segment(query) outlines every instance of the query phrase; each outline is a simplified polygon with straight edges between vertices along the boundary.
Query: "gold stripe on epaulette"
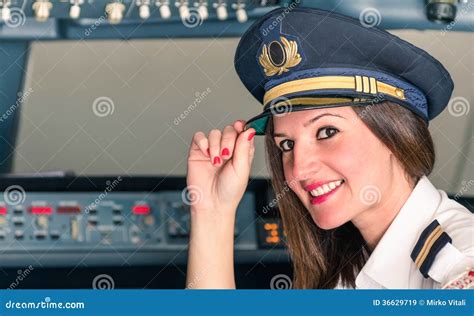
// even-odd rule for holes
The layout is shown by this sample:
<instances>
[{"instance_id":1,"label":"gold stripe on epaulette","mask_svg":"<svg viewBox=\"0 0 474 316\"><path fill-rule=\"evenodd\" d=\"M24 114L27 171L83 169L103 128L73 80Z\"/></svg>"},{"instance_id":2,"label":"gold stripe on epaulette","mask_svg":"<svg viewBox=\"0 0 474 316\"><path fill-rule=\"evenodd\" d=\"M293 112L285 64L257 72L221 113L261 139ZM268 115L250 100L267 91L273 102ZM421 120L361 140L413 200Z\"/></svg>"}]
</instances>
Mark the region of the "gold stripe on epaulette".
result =
<instances>
[{"instance_id":1,"label":"gold stripe on epaulette","mask_svg":"<svg viewBox=\"0 0 474 316\"><path fill-rule=\"evenodd\" d=\"M441 226L437 226L431 233L427 238L424 244L415 261L415 265L419 268L421 267L433 245L443 232Z\"/></svg>"}]
</instances>

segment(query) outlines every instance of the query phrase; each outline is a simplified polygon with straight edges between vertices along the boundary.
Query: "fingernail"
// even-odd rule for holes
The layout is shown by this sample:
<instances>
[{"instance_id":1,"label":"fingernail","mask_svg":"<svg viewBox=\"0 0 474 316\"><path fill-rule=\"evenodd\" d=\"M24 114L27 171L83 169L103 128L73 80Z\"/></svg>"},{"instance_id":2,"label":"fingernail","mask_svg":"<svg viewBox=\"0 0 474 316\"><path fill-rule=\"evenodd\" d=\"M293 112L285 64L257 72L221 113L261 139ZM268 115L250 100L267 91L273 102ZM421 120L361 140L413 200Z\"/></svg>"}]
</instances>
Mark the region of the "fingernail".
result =
<instances>
[{"instance_id":1,"label":"fingernail","mask_svg":"<svg viewBox=\"0 0 474 316\"><path fill-rule=\"evenodd\" d=\"M222 156L226 156L230 154L229 149L228 148L224 148L222 151L222 155L221 153Z\"/></svg>"},{"instance_id":2,"label":"fingernail","mask_svg":"<svg viewBox=\"0 0 474 316\"><path fill-rule=\"evenodd\" d=\"M252 140L256 133L257 132L251 132L253 133L249 134L248 139L249 141Z\"/></svg>"},{"instance_id":3,"label":"fingernail","mask_svg":"<svg viewBox=\"0 0 474 316\"><path fill-rule=\"evenodd\" d=\"M217 157L217 155L214 159L213 163L214 165L219 164L220 164L220 157Z\"/></svg>"},{"instance_id":4,"label":"fingernail","mask_svg":"<svg viewBox=\"0 0 474 316\"><path fill-rule=\"evenodd\" d=\"M207 153L209 157L210 155L210 150L211 149L207 148Z\"/></svg>"}]
</instances>

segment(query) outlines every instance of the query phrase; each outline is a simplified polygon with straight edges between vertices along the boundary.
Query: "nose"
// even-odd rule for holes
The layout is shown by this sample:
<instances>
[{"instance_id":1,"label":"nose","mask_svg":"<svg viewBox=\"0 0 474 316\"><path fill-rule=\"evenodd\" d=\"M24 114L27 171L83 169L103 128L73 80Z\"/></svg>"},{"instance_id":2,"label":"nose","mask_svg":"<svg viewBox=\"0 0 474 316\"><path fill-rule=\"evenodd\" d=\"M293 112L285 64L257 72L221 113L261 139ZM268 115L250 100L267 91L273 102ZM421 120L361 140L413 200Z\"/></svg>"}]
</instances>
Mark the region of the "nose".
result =
<instances>
[{"instance_id":1,"label":"nose","mask_svg":"<svg viewBox=\"0 0 474 316\"><path fill-rule=\"evenodd\" d=\"M306 180L312 178L321 169L322 164L320 160L319 156L314 144L310 144L302 142L298 143L295 143L293 150L292 169L295 180L300 181Z\"/></svg>"}]
</instances>

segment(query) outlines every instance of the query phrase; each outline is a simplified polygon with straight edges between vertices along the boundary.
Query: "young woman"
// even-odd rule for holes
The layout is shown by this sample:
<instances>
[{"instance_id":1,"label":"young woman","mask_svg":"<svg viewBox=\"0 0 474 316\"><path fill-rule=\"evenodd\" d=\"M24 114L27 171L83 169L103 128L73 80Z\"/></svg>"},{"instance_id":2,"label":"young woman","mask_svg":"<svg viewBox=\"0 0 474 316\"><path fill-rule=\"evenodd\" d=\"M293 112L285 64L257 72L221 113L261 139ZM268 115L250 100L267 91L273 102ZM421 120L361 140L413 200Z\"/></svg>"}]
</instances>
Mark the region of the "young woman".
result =
<instances>
[{"instance_id":1,"label":"young woman","mask_svg":"<svg viewBox=\"0 0 474 316\"><path fill-rule=\"evenodd\" d=\"M236 69L244 85L264 106L264 112L247 122L239 120L221 130L211 130L208 135L198 131L194 136L189 154L187 184L199 188L201 195L191 206L191 231L187 283L190 288L235 288L233 268L233 233L237 206L245 191L255 150L253 135L265 135L266 152L274 189L280 196L278 203L294 268L294 288L438 288L469 287L474 276L474 216L465 208L434 187L427 177L432 171L435 159L433 144L428 128L428 121L441 112L449 99L453 86L449 75L440 63L423 51L382 30L366 27L357 20L325 11L299 8L289 12L284 9L274 10L257 21L243 36L236 51ZM387 56L376 57L385 48Z\"/></svg>"}]
</instances>

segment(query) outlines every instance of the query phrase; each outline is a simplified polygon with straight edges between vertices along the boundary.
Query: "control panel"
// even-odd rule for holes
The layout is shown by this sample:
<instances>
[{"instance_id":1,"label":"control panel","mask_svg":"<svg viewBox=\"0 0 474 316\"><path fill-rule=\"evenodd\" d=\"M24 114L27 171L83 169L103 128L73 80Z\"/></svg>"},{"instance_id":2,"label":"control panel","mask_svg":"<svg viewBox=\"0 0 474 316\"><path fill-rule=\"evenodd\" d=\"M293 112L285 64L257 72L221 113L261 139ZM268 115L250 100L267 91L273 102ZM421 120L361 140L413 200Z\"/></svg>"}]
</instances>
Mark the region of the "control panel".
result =
<instances>
[{"instance_id":1,"label":"control panel","mask_svg":"<svg viewBox=\"0 0 474 316\"><path fill-rule=\"evenodd\" d=\"M111 265L135 265L167 263L171 259L181 263L186 261L190 230L190 203L184 179L122 178L109 179L89 178L76 179L1 179L3 195L0 199L0 250L2 254L1 266L5 267L26 264L37 264L42 266ZM241 201L238 208L234 233L235 241L236 261L254 261L256 257L261 256L271 261L272 252L278 252L278 258L284 253L284 236L279 219L259 212L268 195L268 182L264 180L253 180ZM68 186L68 181L73 184Z\"/></svg>"}]
</instances>

